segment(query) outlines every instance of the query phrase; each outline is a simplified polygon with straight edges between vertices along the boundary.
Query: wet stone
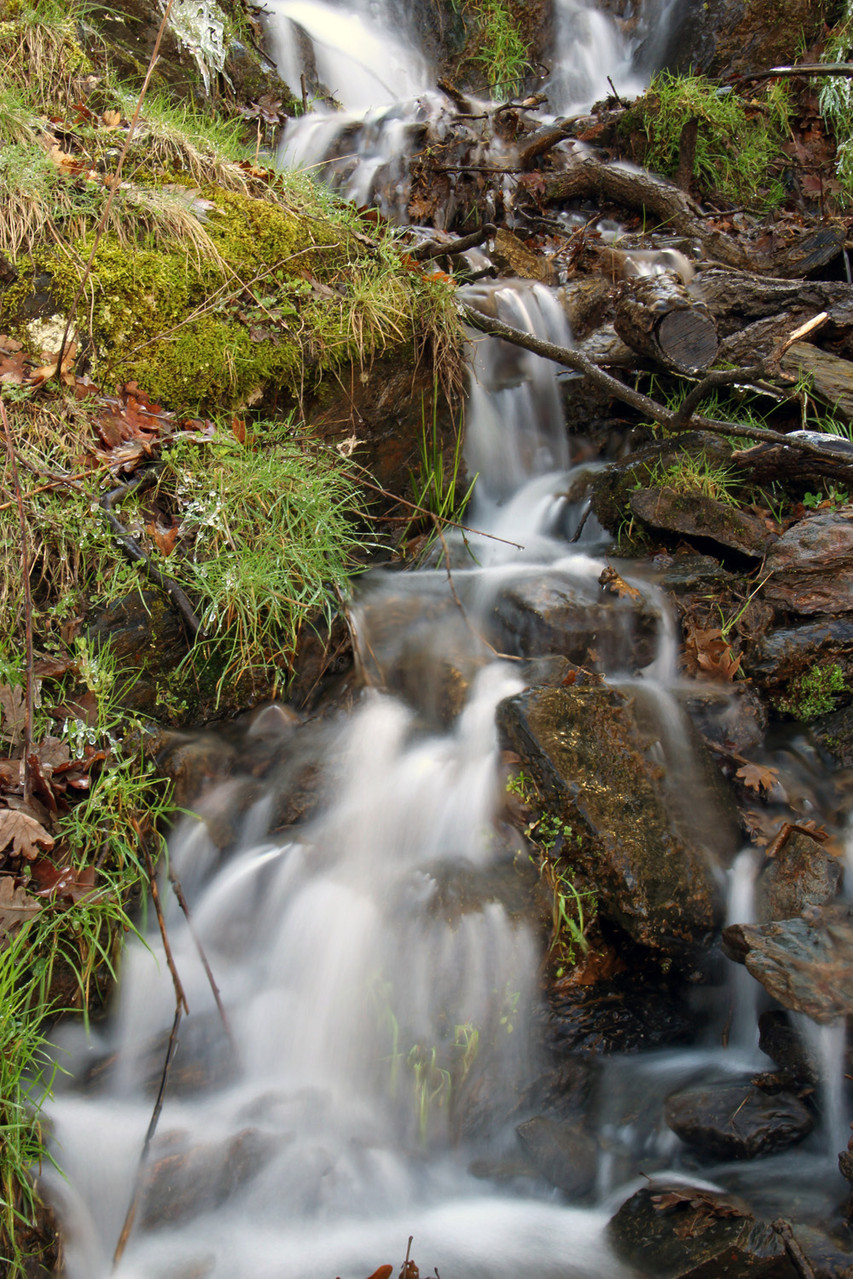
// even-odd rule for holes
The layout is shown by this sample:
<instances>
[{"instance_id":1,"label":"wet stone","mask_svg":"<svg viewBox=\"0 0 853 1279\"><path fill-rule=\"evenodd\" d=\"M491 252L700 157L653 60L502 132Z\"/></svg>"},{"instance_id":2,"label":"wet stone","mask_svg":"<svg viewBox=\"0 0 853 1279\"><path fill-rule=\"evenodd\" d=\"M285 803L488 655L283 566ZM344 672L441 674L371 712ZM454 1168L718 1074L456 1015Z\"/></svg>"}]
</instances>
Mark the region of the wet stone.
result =
<instances>
[{"instance_id":1,"label":"wet stone","mask_svg":"<svg viewBox=\"0 0 853 1279\"><path fill-rule=\"evenodd\" d=\"M635 516L654 529L712 542L724 548L759 559L764 555L770 535L762 521L730 504L717 501L698 493L685 493L669 488L649 488L637 490L630 497L630 509Z\"/></svg>"},{"instance_id":2,"label":"wet stone","mask_svg":"<svg viewBox=\"0 0 853 1279\"><path fill-rule=\"evenodd\" d=\"M668 811L662 784L662 770L649 743L638 730L632 699L608 687L533 688L501 704L497 719L507 745L519 755L522 768L531 775L550 810L570 827L576 843L572 856L573 865L596 887L601 915L619 925L636 943L690 958L710 939L719 918L719 892L706 850L690 844L678 833Z\"/></svg>"},{"instance_id":3,"label":"wet stone","mask_svg":"<svg viewBox=\"0 0 853 1279\"><path fill-rule=\"evenodd\" d=\"M794 1081L814 1085L819 1082L820 1074L800 1036L791 1024L789 1014L781 1010L771 1009L762 1013L759 1018L759 1049L790 1076Z\"/></svg>"},{"instance_id":4,"label":"wet stone","mask_svg":"<svg viewBox=\"0 0 853 1279\"><path fill-rule=\"evenodd\" d=\"M150 1230L174 1225L220 1206L258 1174L278 1150L280 1142L268 1135L249 1128L218 1144L208 1143L189 1146L179 1136L171 1142L168 1133L161 1138L151 1157L151 1162L144 1179L140 1226ZM168 1149L173 1143L178 1149Z\"/></svg>"},{"instance_id":5,"label":"wet stone","mask_svg":"<svg viewBox=\"0 0 853 1279\"><path fill-rule=\"evenodd\" d=\"M597 1143L577 1125L558 1121L544 1116L536 1116L516 1128L516 1134L527 1158L537 1171L551 1184L573 1198L585 1196L595 1187L598 1152Z\"/></svg>"},{"instance_id":6,"label":"wet stone","mask_svg":"<svg viewBox=\"0 0 853 1279\"><path fill-rule=\"evenodd\" d=\"M647 665L654 657L658 624L657 615L644 603L638 604L601 591L597 578L584 582L571 583L551 574L538 577L532 576L502 591L493 610L490 639L499 650L527 658L557 653L577 664L592 669L621 667L634 669Z\"/></svg>"},{"instance_id":7,"label":"wet stone","mask_svg":"<svg viewBox=\"0 0 853 1279\"><path fill-rule=\"evenodd\" d=\"M614 1053L630 1053L689 1042L696 1031L695 1021L686 1007L682 988L654 980L647 974L640 981L629 973L590 986L566 985L552 992L549 999L548 1045L553 1051L593 1058Z\"/></svg>"},{"instance_id":8,"label":"wet stone","mask_svg":"<svg viewBox=\"0 0 853 1279\"><path fill-rule=\"evenodd\" d=\"M853 905L810 908L808 916L760 925L733 924L723 931L723 950L730 958L745 964L748 970L783 1007L804 1013L820 1024L853 1014Z\"/></svg>"},{"instance_id":9,"label":"wet stone","mask_svg":"<svg viewBox=\"0 0 853 1279\"><path fill-rule=\"evenodd\" d=\"M784 1149L803 1140L814 1128L814 1116L801 1100L787 1091L767 1092L747 1082L740 1084L730 1084L686 1089L670 1095L665 1108L666 1122L681 1140L705 1156L722 1159L749 1159Z\"/></svg>"},{"instance_id":10,"label":"wet stone","mask_svg":"<svg viewBox=\"0 0 853 1279\"><path fill-rule=\"evenodd\" d=\"M786 1253L782 1239L769 1225L756 1220L742 1201L715 1191L661 1181L642 1188L627 1200L608 1224L608 1237L619 1257L655 1279L795 1279L798 1275Z\"/></svg>"},{"instance_id":11,"label":"wet stone","mask_svg":"<svg viewBox=\"0 0 853 1279\"><path fill-rule=\"evenodd\" d=\"M767 712L754 690L745 682L727 689L709 684L702 686L682 700L682 704L703 739L711 745L740 754L746 754L763 743L767 724Z\"/></svg>"},{"instance_id":12,"label":"wet stone","mask_svg":"<svg viewBox=\"0 0 853 1279\"><path fill-rule=\"evenodd\" d=\"M757 884L759 919L761 923L798 917L810 906L819 906L831 902L837 894L842 876L842 866L819 842L800 832L794 832L762 872Z\"/></svg>"},{"instance_id":13,"label":"wet stone","mask_svg":"<svg viewBox=\"0 0 853 1279\"><path fill-rule=\"evenodd\" d=\"M850 612L853 608L853 513L846 508L817 514L792 526L769 549L764 569L769 578L764 589L765 599L801 614L825 613L834 614Z\"/></svg>"},{"instance_id":14,"label":"wet stone","mask_svg":"<svg viewBox=\"0 0 853 1279\"><path fill-rule=\"evenodd\" d=\"M749 651L746 664L751 678L768 687L771 692L786 692L788 684L817 666L840 665L847 683L853 679L853 620L843 617L823 617L800 625L776 629L765 636Z\"/></svg>"}]
</instances>

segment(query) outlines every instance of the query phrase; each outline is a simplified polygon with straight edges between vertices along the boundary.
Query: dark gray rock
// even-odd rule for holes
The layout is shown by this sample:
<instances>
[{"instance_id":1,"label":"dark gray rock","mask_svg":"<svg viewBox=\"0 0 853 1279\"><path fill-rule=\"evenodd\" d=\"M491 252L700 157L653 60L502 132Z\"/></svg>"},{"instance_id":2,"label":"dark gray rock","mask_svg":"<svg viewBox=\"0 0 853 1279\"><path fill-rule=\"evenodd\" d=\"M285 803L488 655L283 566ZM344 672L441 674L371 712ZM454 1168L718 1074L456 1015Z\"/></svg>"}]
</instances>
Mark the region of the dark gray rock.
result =
<instances>
[{"instance_id":1,"label":"dark gray rock","mask_svg":"<svg viewBox=\"0 0 853 1279\"><path fill-rule=\"evenodd\" d=\"M667 1125L687 1144L706 1156L722 1159L747 1159L784 1149L803 1140L814 1128L814 1116L801 1100L787 1091L767 1092L747 1082L740 1084L729 1084L685 1089L670 1095L666 1103L665 1114Z\"/></svg>"},{"instance_id":2,"label":"dark gray rock","mask_svg":"<svg viewBox=\"0 0 853 1279\"><path fill-rule=\"evenodd\" d=\"M603 592L597 581L574 583L555 574L529 578L502 591L493 609L488 636L499 651L525 657L558 654L589 669L640 668L648 664L654 656L658 628L658 618L643 600L639 604L611 593Z\"/></svg>"},{"instance_id":3,"label":"dark gray rock","mask_svg":"<svg viewBox=\"0 0 853 1279\"><path fill-rule=\"evenodd\" d=\"M820 1070L813 1062L807 1048L791 1023L788 1013L777 1009L763 1011L759 1017L759 1048L790 1076L795 1082L816 1085L820 1079Z\"/></svg>"},{"instance_id":4,"label":"dark gray rock","mask_svg":"<svg viewBox=\"0 0 853 1279\"><path fill-rule=\"evenodd\" d=\"M654 1182L629 1197L607 1226L610 1241L619 1257L654 1279L799 1279L787 1255L782 1239L770 1226L755 1219L745 1204L734 1197L678 1183Z\"/></svg>"},{"instance_id":5,"label":"dark gray rock","mask_svg":"<svg viewBox=\"0 0 853 1279\"><path fill-rule=\"evenodd\" d=\"M550 993L547 1044L555 1052L594 1058L615 1053L631 1053L690 1042L697 1032L696 1022L687 1005L682 987L653 977L647 972L641 975L631 972L587 986L575 984L561 986Z\"/></svg>"},{"instance_id":6,"label":"dark gray rock","mask_svg":"<svg viewBox=\"0 0 853 1279\"><path fill-rule=\"evenodd\" d=\"M669 487L641 488L630 495L630 511L646 525L660 531L686 536L702 543L710 541L721 547L761 560L772 537L761 520L729 503L721 502L696 492L683 492Z\"/></svg>"},{"instance_id":7,"label":"dark gray rock","mask_svg":"<svg viewBox=\"0 0 853 1279\"><path fill-rule=\"evenodd\" d=\"M537 1116L516 1127L516 1134L527 1158L537 1171L551 1184L574 1199L589 1193L595 1185L598 1151L596 1143L577 1125L562 1122L543 1116Z\"/></svg>"},{"instance_id":8,"label":"dark gray rock","mask_svg":"<svg viewBox=\"0 0 853 1279\"><path fill-rule=\"evenodd\" d=\"M816 514L791 526L769 549L763 571L770 576L764 588L764 596L768 601L800 614L830 614L848 613L853 610L853 509L841 508Z\"/></svg>"}]
</instances>

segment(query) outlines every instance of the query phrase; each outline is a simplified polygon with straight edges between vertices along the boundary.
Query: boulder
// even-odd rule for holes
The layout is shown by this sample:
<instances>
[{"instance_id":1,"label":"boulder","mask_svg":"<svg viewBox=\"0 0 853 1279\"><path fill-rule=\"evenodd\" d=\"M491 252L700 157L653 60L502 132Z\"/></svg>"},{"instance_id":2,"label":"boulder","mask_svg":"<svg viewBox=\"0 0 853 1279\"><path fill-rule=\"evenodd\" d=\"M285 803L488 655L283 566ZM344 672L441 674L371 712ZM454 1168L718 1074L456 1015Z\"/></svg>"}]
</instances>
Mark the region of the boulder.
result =
<instances>
[{"instance_id":1,"label":"boulder","mask_svg":"<svg viewBox=\"0 0 853 1279\"><path fill-rule=\"evenodd\" d=\"M790 685L817 667L840 666L846 683L853 681L853 619L843 615L836 617L818 617L804 623L777 629L764 636L747 653L745 665L751 678L769 691L773 695L786 694Z\"/></svg>"},{"instance_id":2,"label":"boulder","mask_svg":"<svg viewBox=\"0 0 853 1279\"><path fill-rule=\"evenodd\" d=\"M756 1220L743 1201L716 1191L691 1187L683 1183L660 1181L645 1186L628 1199L611 1220L608 1227L609 1240L619 1256L644 1274L660 1279L756 1279L797 1279L797 1272L789 1260L782 1238L770 1225Z\"/></svg>"},{"instance_id":3,"label":"boulder","mask_svg":"<svg viewBox=\"0 0 853 1279\"><path fill-rule=\"evenodd\" d=\"M639 732L631 698L609 687L589 685L558 688L533 688L500 704L497 718L507 745L519 755L522 768L531 775L549 810L570 827L577 843L572 860L578 871L596 887L601 915L616 922L636 942L674 956L688 957L707 944L720 918L719 890L709 852L686 840L676 829L667 807L660 766L654 756L654 745Z\"/></svg>"},{"instance_id":4,"label":"boulder","mask_svg":"<svg viewBox=\"0 0 853 1279\"><path fill-rule=\"evenodd\" d=\"M769 1009L759 1015L759 1048L795 1082L814 1086L820 1083L820 1071L799 1034L791 1024L789 1014L779 1009Z\"/></svg>"},{"instance_id":5,"label":"boulder","mask_svg":"<svg viewBox=\"0 0 853 1279\"><path fill-rule=\"evenodd\" d=\"M598 1150L596 1142L576 1124L562 1122L543 1116L536 1116L516 1127L517 1137L529 1162L549 1183L574 1198L588 1194L594 1187L596 1178Z\"/></svg>"},{"instance_id":6,"label":"boulder","mask_svg":"<svg viewBox=\"0 0 853 1279\"><path fill-rule=\"evenodd\" d=\"M853 611L853 510L846 507L817 514L792 525L768 550L763 571L769 578L764 587L764 596L768 601L800 614L838 614Z\"/></svg>"},{"instance_id":7,"label":"boulder","mask_svg":"<svg viewBox=\"0 0 853 1279\"><path fill-rule=\"evenodd\" d=\"M793 831L761 874L757 882L758 912L759 921L763 923L794 918L802 914L808 907L829 904L837 894L842 876L842 865L818 841L799 831Z\"/></svg>"},{"instance_id":8,"label":"boulder","mask_svg":"<svg viewBox=\"0 0 853 1279\"><path fill-rule=\"evenodd\" d=\"M549 994L549 1014L546 1042L553 1053L566 1053L592 1059L615 1053L632 1053L691 1042L697 1031L696 1021L687 1005L682 987L654 978L647 972L628 972L590 985L560 984Z\"/></svg>"},{"instance_id":9,"label":"boulder","mask_svg":"<svg viewBox=\"0 0 853 1279\"><path fill-rule=\"evenodd\" d=\"M722 1159L747 1159L784 1149L804 1139L814 1128L814 1115L799 1098L787 1091L766 1091L747 1081L740 1084L729 1083L684 1089L670 1095L665 1106L666 1122L682 1141L708 1157Z\"/></svg>"},{"instance_id":10,"label":"boulder","mask_svg":"<svg viewBox=\"0 0 853 1279\"><path fill-rule=\"evenodd\" d=\"M149 1230L167 1228L219 1207L262 1170L279 1148L279 1142L270 1135L247 1127L223 1142L190 1145L182 1134L166 1134L156 1142L144 1179L139 1226Z\"/></svg>"},{"instance_id":11,"label":"boulder","mask_svg":"<svg viewBox=\"0 0 853 1279\"><path fill-rule=\"evenodd\" d=\"M772 537L761 520L729 503L719 501L698 492L685 492L669 487L640 488L630 496L630 511L645 524L657 530L686 536L755 558L761 559Z\"/></svg>"},{"instance_id":12,"label":"boulder","mask_svg":"<svg viewBox=\"0 0 853 1279\"><path fill-rule=\"evenodd\" d=\"M645 600L638 601L602 590L596 578L574 581L555 574L544 574L523 580L504 589L496 601L491 615L490 638L499 651L525 657L559 653L574 663L588 667L638 669L652 661L657 640L658 618Z\"/></svg>"},{"instance_id":13,"label":"boulder","mask_svg":"<svg viewBox=\"0 0 853 1279\"><path fill-rule=\"evenodd\" d=\"M853 904L810 908L808 916L760 925L734 924L723 931L723 950L730 958L745 964L748 970L783 1007L804 1013L818 1023L827 1023L853 1014Z\"/></svg>"}]
</instances>

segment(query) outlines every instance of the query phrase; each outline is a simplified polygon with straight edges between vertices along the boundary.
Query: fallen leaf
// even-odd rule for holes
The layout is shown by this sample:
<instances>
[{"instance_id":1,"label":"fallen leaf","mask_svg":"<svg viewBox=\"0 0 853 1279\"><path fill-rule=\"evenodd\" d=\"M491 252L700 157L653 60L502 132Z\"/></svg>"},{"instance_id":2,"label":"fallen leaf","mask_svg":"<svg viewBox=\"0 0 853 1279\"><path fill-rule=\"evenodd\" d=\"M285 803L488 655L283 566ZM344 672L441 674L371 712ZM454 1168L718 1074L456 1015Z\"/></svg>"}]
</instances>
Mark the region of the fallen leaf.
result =
<instances>
[{"instance_id":1,"label":"fallen leaf","mask_svg":"<svg viewBox=\"0 0 853 1279\"><path fill-rule=\"evenodd\" d=\"M5 941L12 932L28 919L39 913L41 907L21 888L15 886L13 876L0 876L0 933Z\"/></svg>"},{"instance_id":2,"label":"fallen leaf","mask_svg":"<svg viewBox=\"0 0 853 1279\"><path fill-rule=\"evenodd\" d=\"M642 595L640 591L626 582L612 566L608 565L599 576L599 584L605 589L621 598L627 598L636 602L642 602Z\"/></svg>"},{"instance_id":3,"label":"fallen leaf","mask_svg":"<svg viewBox=\"0 0 853 1279\"><path fill-rule=\"evenodd\" d=\"M743 782L744 786L758 794L769 794L779 777L778 769L767 766L747 763L737 770L736 776Z\"/></svg>"},{"instance_id":4,"label":"fallen leaf","mask_svg":"<svg viewBox=\"0 0 853 1279\"><path fill-rule=\"evenodd\" d=\"M0 739L13 744L20 740L26 721L26 699L24 689L17 685L0 684Z\"/></svg>"},{"instance_id":5,"label":"fallen leaf","mask_svg":"<svg viewBox=\"0 0 853 1279\"><path fill-rule=\"evenodd\" d=\"M146 526L146 530L152 538L158 548L165 557L169 556L174 549L181 522L177 522L169 528L163 529L152 520Z\"/></svg>"},{"instance_id":6,"label":"fallen leaf","mask_svg":"<svg viewBox=\"0 0 853 1279\"><path fill-rule=\"evenodd\" d=\"M45 858L40 858L30 867L30 893L38 897L53 898L63 898L72 902L80 901L92 895L95 888L95 869L92 865L81 868L70 866L58 867Z\"/></svg>"},{"instance_id":7,"label":"fallen leaf","mask_svg":"<svg viewBox=\"0 0 853 1279\"><path fill-rule=\"evenodd\" d=\"M23 856L29 860L35 859L38 855L38 846L47 849L53 848L55 841L38 820L25 813L4 808L0 812L0 851L5 850L11 843L15 854Z\"/></svg>"},{"instance_id":8,"label":"fallen leaf","mask_svg":"<svg viewBox=\"0 0 853 1279\"><path fill-rule=\"evenodd\" d=\"M390 1277L393 1273L393 1265L385 1265L379 1266L367 1279L390 1279Z\"/></svg>"},{"instance_id":9,"label":"fallen leaf","mask_svg":"<svg viewBox=\"0 0 853 1279\"><path fill-rule=\"evenodd\" d=\"M101 116L101 126L107 130L112 130L121 126L121 112L117 110L105 110Z\"/></svg>"},{"instance_id":10,"label":"fallen leaf","mask_svg":"<svg viewBox=\"0 0 853 1279\"><path fill-rule=\"evenodd\" d=\"M730 644L724 639L720 628L703 628L689 622L685 633L684 652L688 669L704 672L714 678L729 681L739 672L743 656L734 654Z\"/></svg>"}]
</instances>

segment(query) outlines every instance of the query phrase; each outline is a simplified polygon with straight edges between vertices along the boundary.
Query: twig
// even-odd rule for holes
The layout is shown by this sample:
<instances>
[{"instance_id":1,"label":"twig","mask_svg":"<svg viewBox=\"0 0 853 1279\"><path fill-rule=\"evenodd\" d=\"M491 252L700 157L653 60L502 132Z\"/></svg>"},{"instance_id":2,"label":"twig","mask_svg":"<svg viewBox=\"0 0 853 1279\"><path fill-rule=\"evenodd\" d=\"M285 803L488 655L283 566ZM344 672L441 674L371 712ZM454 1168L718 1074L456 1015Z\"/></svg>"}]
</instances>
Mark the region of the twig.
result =
<instances>
[{"instance_id":1,"label":"twig","mask_svg":"<svg viewBox=\"0 0 853 1279\"><path fill-rule=\"evenodd\" d=\"M616 89L610 76L608 74L607 78L607 82L615 99L618 106L623 108L627 105L621 98Z\"/></svg>"},{"instance_id":2,"label":"twig","mask_svg":"<svg viewBox=\"0 0 853 1279\"><path fill-rule=\"evenodd\" d=\"M496 233L496 226L491 223L485 223L476 231L468 235L443 243L436 241L427 241L419 245L412 250L410 256L417 261L423 261L451 254L457 254L471 248L479 246Z\"/></svg>"},{"instance_id":3,"label":"twig","mask_svg":"<svg viewBox=\"0 0 853 1279\"><path fill-rule=\"evenodd\" d=\"M474 528L463 523L439 516L428 509L407 500L367 480L362 476L354 476L350 473L341 472L354 482L415 512L434 520L439 519L444 527L456 528L473 535L483 537L512 547L521 550L525 549L523 545Z\"/></svg>"},{"instance_id":4,"label":"twig","mask_svg":"<svg viewBox=\"0 0 853 1279\"><path fill-rule=\"evenodd\" d=\"M142 1189L141 1175L149 1154L151 1143L155 1134L164 1102L168 1076L178 1037L178 1033L182 1017L182 1005L177 1002L158 1093L143 1145L137 1170L133 1194L114 1253L112 1262L113 1270L117 1267L121 1260L134 1225Z\"/></svg>"},{"instance_id":5,"label":"twig","mask_svg":"<svg viewBox=\"0 0 853 1279\"><path fill-rule=\"evenodd\" d=\"M787 78L796 76L815 77L823 77L830 76L844 78L853 78L853 63L844 62L842 63L831 63L805 64L773 67L768 70L747 75L734 77L738 83L748 83L763 79L780 77Z\"/></svg>"},{"instance_id":6,"label":"twig","mask_svg":"<svg viewBox=\"0 0 853 1279\"><path fill-rule=\"evenodd\" d=\"M451 595L464 620L466 625L474 636L489 649L496 658L512 661L524 661L522 657L501 652L495 648L487 638L473 625L461 600L456 590L451 571L449 550L446 540L436 517L434 517L436 534L441 542L444 554L446 574Z\"/></svg>"},{"instance_id":7,"label":"twig","mask_svg":"<svg viewBox=\"0 0 853 1279\"><path fill-rule=\"evenodd\" d=\"M771 1223L771 1228L780 1238L786 1253L800 1279L816 1279L816 1272L795 1237L790 1223L786 1220L781 1218Z\"/></svg>"},{"instance_id":8,"label":"twig","mask_svg":"<svg viewBox=\"0 0 853 1279\"><path fill-rule=\"evenodd\" d=\"M181 884L172 867L170 865L168 874L171 885L185 918L190 935L195 945L218 1009L224 1028L233 1048L237 1050L237 1044L230 1025L221 997L220 991L214 977L200 939L195 929L190 912Z\"/></svg>"},{"instance_id":9,"label":"twig","mask_svg":"<svg viewBox=\"0 0 853 1279\"><path fill-rule=\"evenodd\" d=\"M688 425L727 437L742 438L793 448L800 452L825 459L826 452L805 440L793 439L781 432L718 420L695 414L689 420L677 421L677 413L667 409L656 401L624 384L581 353L537 338L487 316L464 302L458 302L459 309L465 321L485 334L498 337L584 375L595 385L670 430L685 430ZM703 382L708 386L708 378L719 379L716 383L750 380L748 376L755 373L755 366L738 370L726 370L707 375Z\"/></svg>"},{"instance_id":10,"label":"twig","mask_svg":"<svg viewBox=\"0 0 853 1279\"><path fill-rule=\"evenodd\" d=\"M20 554L25 610L25 698L23 736L23 781L25 803L30 799L30 758L34 704L34 687L33 614L27 529L15 449L4 402L0 399L0 411L18 511L20 535Z\"/></svg>"},{"instance_id":11,"label":"twig","mask_svg":"<svg viewBox=\"0 0 853 1279\"><path fill-rule=\"evenodd\" d=\"M147 577L171 598L180 612L191 634L195 637L200 632L200 623L187 596L174 580L159 571L152 563L150 558L135 539L121 523L113 511L113 504L133 491L149 487L156 479L156 470L148 469L139 472L127 482L114 488L101 498L100 503L114 537L131 562L141 564Z\"/></svg>"},{"instance_id":12,"label":"twig","mask_svg":"<svg viewBox=\"0 0 853 1279\"><path fill-rule=\"evenodd\" d=\"M179 1029L183 1013L189 1010L182 984L174 960L163 915L160 896L152 857L139 827L134 822L146 863L151 891L167 964L172 980L175 996L175 1011L157 1096L140 1155L131 1199L113 1256L113 1270L119 1264L132 1231L142 1191L142 1173L147 1161L164 1103L169 1071L177 1044Z\"/></svg>"},{"instance_id":13,"label":"twig","mask_svg":"<svg viewBox=\"0 0 853 1279\"><path fill-rule=\"evenodd\" d=\"M77 306L85 290L102 236L107 225L116 193L119 188L123 165L136 129L142 107L159 55L160 47L175 0L167 1L157 33L145 76L123 146L118 159L115 173L110 181L109 195L95 231L92 247L80 283L69 307L65 325L56 360L57 373L61 372L64 354Z\"/></svg>"}]
</instances>

